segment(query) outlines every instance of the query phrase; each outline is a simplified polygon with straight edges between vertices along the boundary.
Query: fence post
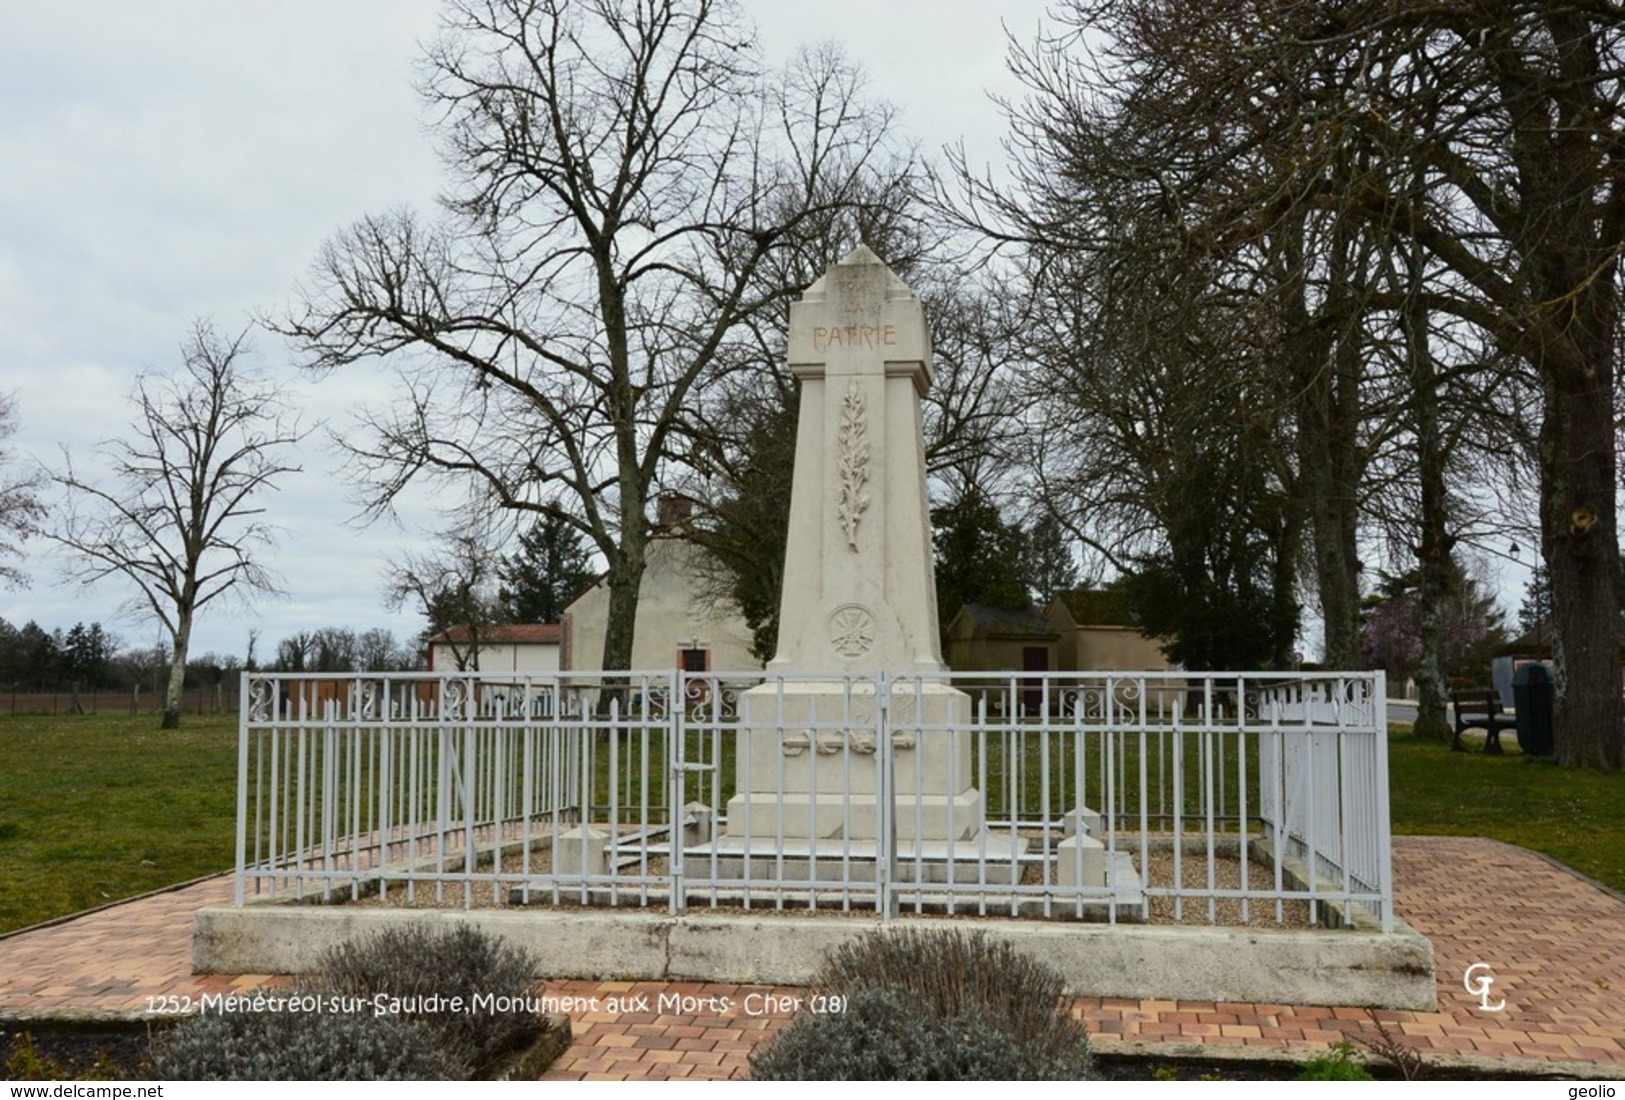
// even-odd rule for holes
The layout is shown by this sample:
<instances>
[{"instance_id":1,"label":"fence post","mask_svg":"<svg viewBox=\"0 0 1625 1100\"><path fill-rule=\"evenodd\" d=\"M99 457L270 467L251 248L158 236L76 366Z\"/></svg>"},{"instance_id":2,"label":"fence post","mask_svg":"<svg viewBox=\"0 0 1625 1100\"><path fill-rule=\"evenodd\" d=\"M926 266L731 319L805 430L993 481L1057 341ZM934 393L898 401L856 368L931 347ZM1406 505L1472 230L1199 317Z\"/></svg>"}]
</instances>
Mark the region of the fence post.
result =
<instances>
[{"instance_id":1,"label":"fence post","mask_svg":"<svg viewBox=\"0 0 1625 1100\"><path fill-rule=\"evenodd\" d=\"M669 754L669 855L668 864L669 894L668 912L673 916L681 915L687 908L684 893L684 841L686 738L686 696L688 672L680 668L673 669L668 710L668 731L671 738Z\"/></svg>"},{"instance_id":2,"label":"fence post","mask_svg":"<svg viewBox=\"0 0 1625 1100\"><path fill-rule=\"evenodd\" d=\"M1377 669L1373 674L1375 755L1376 767L1375 791L1377 804L1376 825L1378 834L1376 838L1381 911L1380 916L1382 930L1386 933L1392 932L1394 919L1392 866L1387 714L1386 709L1386 671Z\"/></svg>"},{"instance_id":3,"label":"fence post","mask_svg":"<svg viewBox=\"0 0 1625 1100\"><path fill-rule=\"evenodd\" d=\"M897 917L897 895L893 888L897 846L895 788L895 765L894 746L890 733L890 686L888 674L883 671L876 678L875 736L880 764L878 808L879 818L876 858L877 913L883 919L889 920ZM849 699L853 684L849 678L847 688Z\"/></svg>"},{"instance_id":4,"label":"fence post","mask_svg":"<svg viewBox=\"0 0 1625 1100\"><path fill-rule=\"evenodd\" d=\"M248 700L250 693L245 690L240 690L237 784L237 813L236 817L234 903L239 908L245 904L247 810L248 798L249 722ZM243 677L245 689L248 674L244 672Z\"/></svg>"}]
</instances>

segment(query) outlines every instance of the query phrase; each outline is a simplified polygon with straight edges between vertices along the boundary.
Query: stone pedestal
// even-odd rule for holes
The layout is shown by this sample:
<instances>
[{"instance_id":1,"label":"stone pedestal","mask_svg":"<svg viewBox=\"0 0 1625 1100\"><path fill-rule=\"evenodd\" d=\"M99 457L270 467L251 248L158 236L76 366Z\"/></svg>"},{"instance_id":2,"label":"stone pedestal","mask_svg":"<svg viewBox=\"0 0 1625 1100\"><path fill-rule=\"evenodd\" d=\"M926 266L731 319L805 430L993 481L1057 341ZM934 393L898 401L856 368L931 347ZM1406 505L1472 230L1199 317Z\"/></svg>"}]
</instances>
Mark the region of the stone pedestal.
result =
<instances>
[{"instance_id":1,"label":"stone pedestal","mask_svg":"<svg viewBox=\"0 0 1625 1100\"><path fill-rule=\"evenodd\" d=\"M588 876L605 874L608 867L606 856L610 834L607 828L589 825L579 825L559 834L555 840L553 852L553 868L555 873L564 876Z\"/></svg>"},{"instance_id":2,"label":"stone pedestal","mask_svg":"<svg viewBox=\"0 0 1625 1100\"><path fill-rule=\"evenodd\" d=\"M1105 851L1102 842L1082 834L1074 834L1063 839L1057 846L1056 866L1058 884L1065 887L1104 887L1107 881Z\"/></svg>"},{"instance_id":3,"label":"stone pedestal","mask_svg":"<svg viewBox=\"0 0 1625 1100\"><path fill-rule=\"evenodd\" d=\"M1071 837L1081 834L1096 838L1102 836L1102 819L1098 812L1086 806L1081 805L1063 814L1063 828L1064 836Z\"/></svg>"},{"instance_id":4,"label":"stone pedestal","mask_svg":"<svg viewBox=\"0 0 1625 1100\"><path fill-rule=\"evenodd\" d=\"M834 839L876 839L880 834L881 736L890 736L892 746L895 835L898 840L970 840L980 832L985 814L981 794L973 786L968 697L943 683L910 679L893 685L887 695L885 721L880 723L874 682L855 684L849 691L843 681L772 682L745 693L742 702L737 789L740 793L729 802L726 834L800 842Z\"/></svg>"}]
</instances>

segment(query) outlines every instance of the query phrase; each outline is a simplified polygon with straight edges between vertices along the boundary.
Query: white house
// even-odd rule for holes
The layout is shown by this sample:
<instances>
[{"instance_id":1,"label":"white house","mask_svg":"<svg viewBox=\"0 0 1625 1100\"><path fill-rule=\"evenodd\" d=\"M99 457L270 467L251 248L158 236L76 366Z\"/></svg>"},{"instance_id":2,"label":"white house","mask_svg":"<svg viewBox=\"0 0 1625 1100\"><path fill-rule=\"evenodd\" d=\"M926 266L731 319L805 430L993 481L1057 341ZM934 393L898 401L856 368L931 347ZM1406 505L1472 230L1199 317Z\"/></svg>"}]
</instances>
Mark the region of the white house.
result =
<instances>
[{"instance_id":1,"label":"white house","mask_svg":"<svg viewBox=\"0 0 1625 1100\"><path fill-rule=\"evenodd\" d=\"M649 543L636 616L631 667L635 670L735 671L760 669L762 663L751 653L751 633L735 601L716 592L704 569L703 550L673 533L683 517L669 513L670 502L662 500L662 524ZM609 601L608 583L602 578L566 607L563 617L562 667L569 670L601 671Z\"/></svg>"}]
</instances>

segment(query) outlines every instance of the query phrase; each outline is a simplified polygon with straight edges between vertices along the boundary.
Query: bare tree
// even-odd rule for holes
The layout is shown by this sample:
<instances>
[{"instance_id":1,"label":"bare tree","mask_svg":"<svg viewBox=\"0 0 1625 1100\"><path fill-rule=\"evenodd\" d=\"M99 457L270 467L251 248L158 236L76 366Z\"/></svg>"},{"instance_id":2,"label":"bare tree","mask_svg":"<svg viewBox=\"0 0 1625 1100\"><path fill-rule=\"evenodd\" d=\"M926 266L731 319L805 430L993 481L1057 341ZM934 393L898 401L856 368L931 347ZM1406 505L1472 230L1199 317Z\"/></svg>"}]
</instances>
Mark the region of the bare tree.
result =
<instances>
[{"instance_id":1,"label":"bare tree","mask_svg":"<svg viewBox=\"0 0 1625 1100\"><path fill-rule=\"evenodd\" d=\"M206 322L198 321L183 348L183 369L169 377L142 376L132 396L137 408L131 439L103 442L98 452L106 468L100 478L77 469L65 452L63 470L52 478L68 495L67 511L46 534L74 556L70 574L86 584L112 578L135 588L134 606L157 617L167 643L169 669L162 728L178 727L188 648L196 615L221 597L275 591L274 579L256 555L273 540L274 528L264 517L263 497L281 476L299 469L284 462L283 451L303 437L277 386L244 365L246 332L225 340Z\"/></svg>"},{"instance_id":2,"label":"bare tree","mask_svg":"<svg viewBox=\"0 0 1625 1100\"><path fill-rule=\"evenodd\" d=\"M275 670L287 672L304 672L310 669L315 643L314 633L310 631L299 631L280 640L276 647Z\"/></svg>"},{"instance_id":3,"label":"bare tree","mask_svg":"<svg viewBox=\"0 0 1625 1100\"><path fill-rule=\"evenodd\" d=\"M473 516L436 539L437 550L409 555L391 563L386 577L386 603L393 611L409 605L417 608L427 621L423 639L426 654L430 642L445 642L457 671L478 671L480 654L492 627L503 620L498 583L501 558L494 544L492 520L486 516Z\"/></svg>"},{"instance_id":4,"label":"bare tree","mask_svg":"<svg viewBox=\"0 0 1625 1100\"><path fill-rule=\"evenodd\" d=\"M856 183L872 173L888 119L861 106L847 66L831 53L806 55L785 77L764 78L732 6L719 0L466 0L451 6L442 37L429 51L424 93L439 113L446 160L456 175L439 225L402 213L365 219L326 246L299 308L279 326L297 341L312 368L330 369L381 356L397 369L402 403L369 419L355 448L369 480L369 507L385 512L401 488L421 478L471 482L498 507L555 517L576 527L606 560L610 596L603 668L628 668L650 524L647 507L676 443L674 435L707 379L740 364L731 346L747 322L798 288L764 282L765 264L805 220L847 203Z\"/></svg>"},{"instance_id":5,"label":"bare tree","mask_svg":"<svg viewBox=\"0 0 1625 1100\"><path fill-rule=\"evenodd\" d=\"M17 431L16 408L12 396L0 394L0 585L19 587L27 583L27 575L6 560L21 556L21 546L36 530L45 513L40 494L45 482L45 476L36 470L19 469L17 457L5 444Z\"/></svg>"},{"instance_id":6,"label":"bare tree","mask_svg":"<svg viewBox=\"0 0 1625 1100\"><path fill-rule=\"evenodd\" d=\"M1618 683L1619 601L1616 423L1621 251L1625 249L1625 190L1622 180L1625 8L1585 0L1439 0L1238 0L1073 0L1059 8L1066 31L1032 54L1035 86L1059 88L1058 108L1017 116L1018 137L1063 155L1031 162L1017 189L978 188L973 197L994 211L1013 193L1009 239L1098 256L1114 226L1071 201L1079 182L1102 178L1091 154L1104 153L1107 183L1133 207L1166 209L1167 245L1194 256L1285 258L1277 298L1301 396L1296 459L1328 618L1347 624L1357 584L1353 534L1364 462L1384 441L1371 439L1370 380L1360 377L1380 329L1409 331L1412 354L1397 356L1394 389L1407 402L1440 400L1423 343L1446 316L1477 331L1478 403L1487 423L1508 387L1533 395L1531 461L1538 473L1543 555L1553 577L1558 760L1615 771L1625 765L1625 723ZM1120 107L1147 121L1126 160L1100 116ZM1070 64L1086 40L1115 43L1115 69L1081 73ZM1418 537L1431 570L1446 563L1449 537L1436 513ZM1437 463L1436 427L1425 412L1401 430L1421 436L1418 462ZM1437 513L1447 505L1436 471L1429 470L1422 505ZM1213 298L1234 295L1238 269L1229 267L1206 288ZM1316 226L1331 250L1297 249L1293 236ZM1404 279L1380 278L1395 254L1403 258Z\"/></svg>"},{"instance_id":7,"label":"bare tree","mask_svg":"<svg viewBox=\"0 0 1625 1100\"><path fill-rule=\"evenodd\" d=\"M366 671L406 671L418 667L416 658L409 647L398 642L392 631L382 628L372 628L361 633L357 639L357 668Z\"/></svg>"},{"instance_id":8,"label":"bare tree","mask_svg":"<svg viewBox=\"0 0 1625 1100\"><path fill-rule=\"evenodd\" d=\"M1556 675L1556 755L1559 762L1615 770L1625 767L1625 710L1619 689L1619 581L1616 426L1620 298L1619 257L1625 246L1625 191L1618 171L1625 137L1620 104L1625 95L1625 8L1581 0L1514 0L1488 5L1466 0L1416 6L1391 0L1341 4L1299 2L1278 22L1266 11L1266 33L1250 45L1275 74L1336 67L1346 76L1329 96L1324 87L1294 90L1306 107L1291 148L1301 153L1359 143L1376 152L1361 172L1324 176L1324 185L1303 192L1319 206L1341 208L1415 246L1426 281L1395 301L1460 319L1480 331L1487 355L1505 370L1484 377L1485 386L1503 389L1510 373L1539 398L1519 416L1536 423L1531 459L1538 474L1543 555L1553 580Z\"/></svg>"}]
</instances>

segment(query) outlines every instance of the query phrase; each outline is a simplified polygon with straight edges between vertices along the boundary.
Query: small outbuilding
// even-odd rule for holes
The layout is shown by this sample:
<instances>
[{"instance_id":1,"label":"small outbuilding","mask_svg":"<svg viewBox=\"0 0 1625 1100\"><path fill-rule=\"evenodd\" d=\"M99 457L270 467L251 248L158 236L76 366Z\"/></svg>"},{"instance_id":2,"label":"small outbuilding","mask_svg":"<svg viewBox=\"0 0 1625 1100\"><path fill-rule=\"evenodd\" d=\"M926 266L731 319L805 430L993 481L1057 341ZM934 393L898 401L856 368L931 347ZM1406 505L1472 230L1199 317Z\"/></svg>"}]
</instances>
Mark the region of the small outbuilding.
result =
<instances>
[{"instance_id":1,"label":"small outbuilding","mask_svg":"<svg viewBox=\"0 0 1625 1100\"><path fill-rule=\"evenodd\" d=\"M1162 640L1146 635L1139 626L1123 593L1109 589L1075 589L1058 593L1046 609L1045 616L1057 634L1054 668L1071 671L1170 671L1174 668L1162 650Z\"/></svg>"},{"instance_id":2,"label":"small outbuilding","mask_svg":"<svg viewBox=\"0 0 1625 1100\"><path fill-rule=\"evenodd\" d=\"M428 638L428 667L430 671L466 671L552 674L559 671L562 629L559 623L489 625L473 629L467 626L456 626Z\"/></svg>"},{"instance_id":3,"label":"small outbuilding","mask_svg":"<svg viewBox=\"0 0 1625 1100\"><path fill-rule=\"evenodd\" d=\"M1010 609L965 603L950 621L944 633L944 659L951 669L959 671L1001 671L1044 672L1054 669L1054 650L1060 634L1045 616L1034 608Z\"/></svg>"}]
</instances>

